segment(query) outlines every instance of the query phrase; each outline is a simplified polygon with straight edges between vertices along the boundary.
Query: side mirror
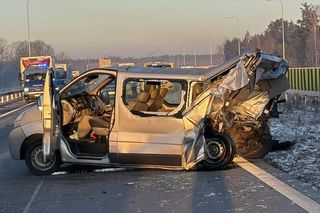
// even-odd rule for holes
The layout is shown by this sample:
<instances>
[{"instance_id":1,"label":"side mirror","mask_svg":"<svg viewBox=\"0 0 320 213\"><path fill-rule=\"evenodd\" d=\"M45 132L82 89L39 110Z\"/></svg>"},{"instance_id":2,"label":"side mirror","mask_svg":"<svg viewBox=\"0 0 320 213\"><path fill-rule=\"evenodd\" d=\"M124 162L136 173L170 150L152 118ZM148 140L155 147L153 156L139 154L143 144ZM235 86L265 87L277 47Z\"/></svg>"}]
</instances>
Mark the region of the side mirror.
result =
<instances>
[{"instance_id":1,"label":"side mirror","mask_svg":"<svg viewBox=\"0 0 320 213\"><path fill-rule=\"evenodd\" d=\"M101 93L101 100L106 104L110 104L110 96L108 91L106 90L102 90Z\"/></svg>"},{"instance_id":2,"label":"side mirror","mask_svg":"<svg viewBox=\"0 0 320 213\"><path fill-rule=\"evenodd\" d=\"M43 108L43 95L41 95L38 97L37 103L37 107L41 112Z\"/></svg>"}]
</instances>

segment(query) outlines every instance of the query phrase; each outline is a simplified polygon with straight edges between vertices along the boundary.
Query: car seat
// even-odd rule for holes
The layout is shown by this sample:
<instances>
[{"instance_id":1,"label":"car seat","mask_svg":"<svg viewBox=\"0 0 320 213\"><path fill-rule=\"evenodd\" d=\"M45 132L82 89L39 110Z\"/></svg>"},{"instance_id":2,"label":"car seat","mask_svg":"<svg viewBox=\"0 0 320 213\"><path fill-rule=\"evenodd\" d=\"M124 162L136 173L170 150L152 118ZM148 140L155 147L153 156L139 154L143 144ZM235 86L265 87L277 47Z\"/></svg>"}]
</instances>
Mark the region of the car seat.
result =
<instances>
[{"instance_id":1,"label":"car seat","mask_svg":"<svg viewBox=\"0 0 320 213\"><path fill-rule=\"evenodd\" d=\"M137 100L131 101L128 102L128 104L132 110L139 111L147 111L149 106L148 105L147 103L149 99L150 95L148 92L142 92L137 95Z\"/></svg>"}]
</instances>

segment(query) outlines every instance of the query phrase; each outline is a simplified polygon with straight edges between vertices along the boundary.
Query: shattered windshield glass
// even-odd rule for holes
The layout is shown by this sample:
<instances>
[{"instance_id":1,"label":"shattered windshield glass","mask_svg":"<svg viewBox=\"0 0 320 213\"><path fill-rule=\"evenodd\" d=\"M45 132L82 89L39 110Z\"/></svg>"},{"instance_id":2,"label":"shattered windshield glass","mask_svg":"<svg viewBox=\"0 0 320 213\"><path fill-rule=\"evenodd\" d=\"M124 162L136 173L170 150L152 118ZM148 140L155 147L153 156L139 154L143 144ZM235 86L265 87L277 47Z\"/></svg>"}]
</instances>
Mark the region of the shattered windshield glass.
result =
<instances>
[{"instance_id":1,"label":"shattered windshield glass","mask_svg":"<svg viewBox=\"0 0 320 213\"><path fill-rule=\"evenodd\" d=\"M71 96L83 93L84 92L90 93L94 88L109 77L110 77L109 75L101 74L95 74L91 75L81 79L74 84L64 93L66 97L67 96Z\"/></svg>"}]
</instances>

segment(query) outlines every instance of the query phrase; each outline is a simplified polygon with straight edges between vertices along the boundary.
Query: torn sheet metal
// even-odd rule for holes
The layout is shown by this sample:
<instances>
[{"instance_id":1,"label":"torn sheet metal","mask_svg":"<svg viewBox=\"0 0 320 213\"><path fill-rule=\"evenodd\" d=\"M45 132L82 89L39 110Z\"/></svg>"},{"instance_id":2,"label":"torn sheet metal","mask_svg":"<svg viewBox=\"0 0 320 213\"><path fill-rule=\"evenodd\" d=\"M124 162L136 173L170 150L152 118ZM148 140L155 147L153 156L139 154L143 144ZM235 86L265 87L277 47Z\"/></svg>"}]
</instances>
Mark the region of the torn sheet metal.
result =
<instances>
[{"instance_id":1,"label":"torn sheet metal","mask_svg":"<svg viewBox=\"0 0 320 213\"><path fill-rule=\"evenodd\" d=\"M270 110L265 108L272 106L271 102L289 87L288 81L284 74L288 68L288 62L278 57L263 53L258 52L254 54L246 55L240 58L234 67L225 67L229 68L223 71L219 69L219 73L224 75L220 77L215 76L207 79L212 79L207 88L193 103L192 106L185 110L184 115L186 138L191 132L198 133L187 155L187 165L193 165L197 158L194 154L201 153L199 147L204 146L205 141L199 132L204 131L199 129L201 118L208 117L210 120L210 124L216 131L228 133L232 132L231 136L236 143L238 143L236 134L237 130L236 126L249 127L237 133L246 135L239 138L246 138L247 141L257 141L261 140L261 135L268 131L268 119L261 119L262 115ZM262 126L266 130L260 131Z\"/></svg>"},{"instance_id":2,"label":"torn sheet metal","mask_svg":"<svg viewBox=\"0 0 320 213\"><path fill-rule=\"evenodd\" d=\"M220 97L224 97L226 91L234 91L239 89L243 87L249 83L248 75L243 61L241 59L237 64L235 68L231 69L232 70L228 73L227 77L225 77L220 85L219 84L217 90L220 94ZM216 91L212 91L213 95L215 92Z\"/></svg>"},{"instance_id":3,"label":"torn sheet metal","mask_svg":"<svg viewBox=\"0 0 320 213\"><path fill-rule=\"evenodd\" d=\"M204 151L205 139L204 135L205 129L205 123L206 123L204 119L203 118L200 122L199 126L195 126L194 129L186 133L185 137L185 141L187 142L186 146L185 155L185 165L183 165L185 169L189 170L195 168L197 164L203 160L204 160Z\"/></svg>"}]
</instances>

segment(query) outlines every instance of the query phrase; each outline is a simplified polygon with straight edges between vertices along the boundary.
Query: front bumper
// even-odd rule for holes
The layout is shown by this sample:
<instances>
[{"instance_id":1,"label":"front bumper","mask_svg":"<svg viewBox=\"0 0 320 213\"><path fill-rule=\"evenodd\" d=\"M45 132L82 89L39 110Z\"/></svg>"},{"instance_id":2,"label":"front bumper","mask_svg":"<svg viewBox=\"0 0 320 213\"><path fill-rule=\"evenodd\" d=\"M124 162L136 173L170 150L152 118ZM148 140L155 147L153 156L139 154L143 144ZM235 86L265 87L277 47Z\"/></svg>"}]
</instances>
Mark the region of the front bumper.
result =
<instances>
[{"instance_id":1,"label":"front bumper","mask_svg":"<svg viewBox=\"0 0 320 213\"><path fill-rule=\"evenodd\" d=\"M21 127L22 126L17 126L19 127L15 127L10 133L9 138L9 149L11 157L14 159L20 160L21 158L20 153L21 147L23 143L24 139L25 141L26 136L23 131Z\"/></svg>"},{"instance_id":2,"label":"front bumper","mask_svg":"<svg viewBox=\"0 0 320 213\"><path fill-rule=\"evenodd\" d=\"M38 91L40 92L24 92L23 95L24 99L27 100L35 99L39 97L39 96L43 94L43 91Z\"/></svg>"}]
</instances>

